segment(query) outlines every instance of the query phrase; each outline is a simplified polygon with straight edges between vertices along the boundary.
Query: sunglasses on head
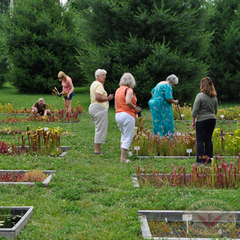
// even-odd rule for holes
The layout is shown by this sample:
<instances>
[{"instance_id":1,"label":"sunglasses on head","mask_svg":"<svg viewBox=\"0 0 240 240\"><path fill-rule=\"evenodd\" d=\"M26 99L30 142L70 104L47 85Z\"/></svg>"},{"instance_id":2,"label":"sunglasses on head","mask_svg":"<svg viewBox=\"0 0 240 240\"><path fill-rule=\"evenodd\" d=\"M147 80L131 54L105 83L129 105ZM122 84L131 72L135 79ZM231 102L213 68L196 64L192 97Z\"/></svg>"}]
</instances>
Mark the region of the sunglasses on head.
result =
<instances>
[{"instance_id":1,"label":"sunglasses on head","mask_svg":"<svg viewBox=\"0 0 240 240\"><path fill-rule=\"evenodd\" d=\"M210 81L212 79L209 77L207 77L207 80ZM201 86L201 84L198 85Z\"/></svg>"}]
</instances>

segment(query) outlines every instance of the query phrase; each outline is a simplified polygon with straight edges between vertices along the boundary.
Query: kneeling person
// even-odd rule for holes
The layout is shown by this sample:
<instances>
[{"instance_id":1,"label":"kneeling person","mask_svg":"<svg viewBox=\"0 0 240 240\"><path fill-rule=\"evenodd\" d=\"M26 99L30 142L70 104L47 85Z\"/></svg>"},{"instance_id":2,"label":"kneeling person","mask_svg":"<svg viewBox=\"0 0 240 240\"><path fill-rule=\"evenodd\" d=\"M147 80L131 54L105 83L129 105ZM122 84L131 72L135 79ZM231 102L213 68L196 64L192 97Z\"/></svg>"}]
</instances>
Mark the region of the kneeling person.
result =
<instances>
[{"instance_id":1,"label":"kneeling person","mask_svg":"<svg viewBox=\"0 0 240 240\"><path fill-rule=\"evenodd\" d=\"M43 98L39 98L39 100L33 104L32 109L31 107L32 113L41 115L41 116L45 115L44 116L50 115L50 111L49 106L45 103Z\"/></svg>"}]
</instances>

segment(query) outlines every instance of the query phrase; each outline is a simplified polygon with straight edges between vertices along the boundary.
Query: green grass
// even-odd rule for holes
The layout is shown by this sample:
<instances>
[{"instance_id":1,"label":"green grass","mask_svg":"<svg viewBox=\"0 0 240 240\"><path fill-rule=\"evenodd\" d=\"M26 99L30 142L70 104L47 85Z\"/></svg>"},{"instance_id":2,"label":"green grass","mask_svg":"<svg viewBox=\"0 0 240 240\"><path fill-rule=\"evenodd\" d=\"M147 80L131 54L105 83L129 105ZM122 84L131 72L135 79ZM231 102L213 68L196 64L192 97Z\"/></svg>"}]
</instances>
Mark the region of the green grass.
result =
<instances>
[{"instance_id":1,"label":"green grass","mask_svg":"<svg viewBox=\"0 0 240 240\"><path fill-rule=\"evenodd\" d=\"M47 188L38 185L33 187L15 186L0 186L1 206L34 206L34 213L29 222L17 239L56 239L69 240L74 239L78 240L101 239L113 240L120 239L128 240L135 239L142 239L140 224L137 211L151 209L159 210L163 209L184 210L192 201L208 197L218 198L226 201L234 206L236 210L240 210L240 190L218 190L171 188L166 187L160 190L149 188L134 189L131 178L137 165L143 167L150 164L161 171L165 164L170 172L172 162L176 166L182 165L190 170L195 159L139 159L131 156L132 163L126 164L120 163L120 132L115 121L114 107L109 108L109 122L106 143L101 149L105 152L105 156L97 156L93 155L94 145L94 126L89 115L79 116L80 122L73 124L41 123L32 122L28 123L0 124L0 128L9 126L24 130L30 125L30 130L39 127L55 127L59 126L65 131L71 131L75 134L61 137L61 144L71 148L64 157L36 156L23 155L19 156L6 156L0 155L0 169L24 169L28 170L38 168L44 170L56 170L56 174ZM59 98L49 95L30 95L17 93L16 89L6 85L1 91L1 104L14 102L14 107L18 109L25 108L30 108L39 97L43 97L46 102L63 109L63 101ZM78 100L86 112L90 103L89 94L77 93L73 98L74 105ZM13 140L13 136L5 135L0 135L0 140L8 142ZM150 111L145 109L143 114L150 115ZM236 159L226 159L227 162L236 161ZM149 129L152 121L148 121Z\"/></svg>"}]
</instances>

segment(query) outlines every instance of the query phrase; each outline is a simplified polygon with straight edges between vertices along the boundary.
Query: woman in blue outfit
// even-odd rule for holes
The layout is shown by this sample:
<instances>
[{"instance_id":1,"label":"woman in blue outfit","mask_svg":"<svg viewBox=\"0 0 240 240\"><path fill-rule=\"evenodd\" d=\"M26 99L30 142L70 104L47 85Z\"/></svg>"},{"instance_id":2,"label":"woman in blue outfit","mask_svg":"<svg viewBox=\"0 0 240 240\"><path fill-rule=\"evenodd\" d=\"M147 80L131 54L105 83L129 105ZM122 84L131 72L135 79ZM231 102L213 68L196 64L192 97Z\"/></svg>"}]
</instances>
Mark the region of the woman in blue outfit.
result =
<instances>
[{"instance_id":1,"label":"woman in blue outfit","mask_svg":"<svg viewBox=\"0 0 240 240\"><path fill-rule=\"evenodd\" d=\"M152 91L152 97L148 102L152 116L153 120L153 129L152 131L154 135L160 135L161 137L166 135L169 134L174 134L175 132L175 128L174 124L172 107L172 103L177 104L180 102L178 100L174 100L172 94L172 88L173 86L178 84L178 78L176 75L172 74L172 75L168 76L166 80L167 81L162 81L158 83Z\"/></svg>"}]
</instances>

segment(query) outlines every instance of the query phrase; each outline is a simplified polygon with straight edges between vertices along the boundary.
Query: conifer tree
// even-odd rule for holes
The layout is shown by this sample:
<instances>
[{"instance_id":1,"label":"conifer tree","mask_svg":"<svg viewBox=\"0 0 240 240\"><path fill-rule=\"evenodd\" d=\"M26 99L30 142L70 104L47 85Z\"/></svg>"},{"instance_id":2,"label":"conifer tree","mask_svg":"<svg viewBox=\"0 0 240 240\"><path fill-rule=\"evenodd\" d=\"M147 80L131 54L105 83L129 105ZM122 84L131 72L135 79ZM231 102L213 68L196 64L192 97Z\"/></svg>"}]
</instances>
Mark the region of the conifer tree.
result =
<instances>
[{"instance_id":1,"label":"conifer tree","mask_svg":"<svg viewBox=\"0 0 240 240\"><path fill-rule=\"evenodd\" d=\"M231 0L227 1L221 0L215 0L211 3L215 5L215 12L211 16L208 26L208 31L214 31L213 39L209 50L211 57L209 61L210 67L210 75L214 82L218 97L222 101L239 101L240 94L238 90L240 83L240 44L239 46L240 38L240 9L239 0Z\"/></svg>"},{"instance_id":2,"label":"conifer tree","mask_svg":"<svg viewBox=\"0 0 240 240\"><path fill-rule=\"evenodd\" d=\"M60 86L57 75L60 69L73 78L75 85L80 76L76 77L76 61L75 57L76 53L75 47L79 46L79 39L75 31L75 25L71 13L62 7L59 0L14 0L14 6L12 12L12 17L8 19L7 30L9 35L7 42L9 49L10 69L7 75L9 80L22 92L47 93L51 92L54 86Z\"/></svg>"},{"instance_id":3,"label":"conifer tree","mask_svg":"<svg viewBox=\"0 0 240 240\"><path fill-rule=\"evenodd\" d=\"M79 63L90 83L94 78L93 72L98 68L103 68L107 70L107 77L105 85L108 92L114 93L118 85L119 80L123 73L128 71L132 73L136 79L137 85L135 90L139 102L142 106L146 106L151 96L150 92L160 80L165 80L167 76L173 73L179 77L179 86L174 89L176 97L183 101L189 101L195 97L194 95L199 89L197 86L200 81L207 73L208 68L206 62L210 39L210 34L205 31L205 25L208 18L208 12L203 8L204 0L137 0L133 1L129 0L92 0L86 10L86 0L74 0L84 20L82 30L88 40L86 43L85 51L80 48L78 57Z\"/></svg>"}]
</instances>

